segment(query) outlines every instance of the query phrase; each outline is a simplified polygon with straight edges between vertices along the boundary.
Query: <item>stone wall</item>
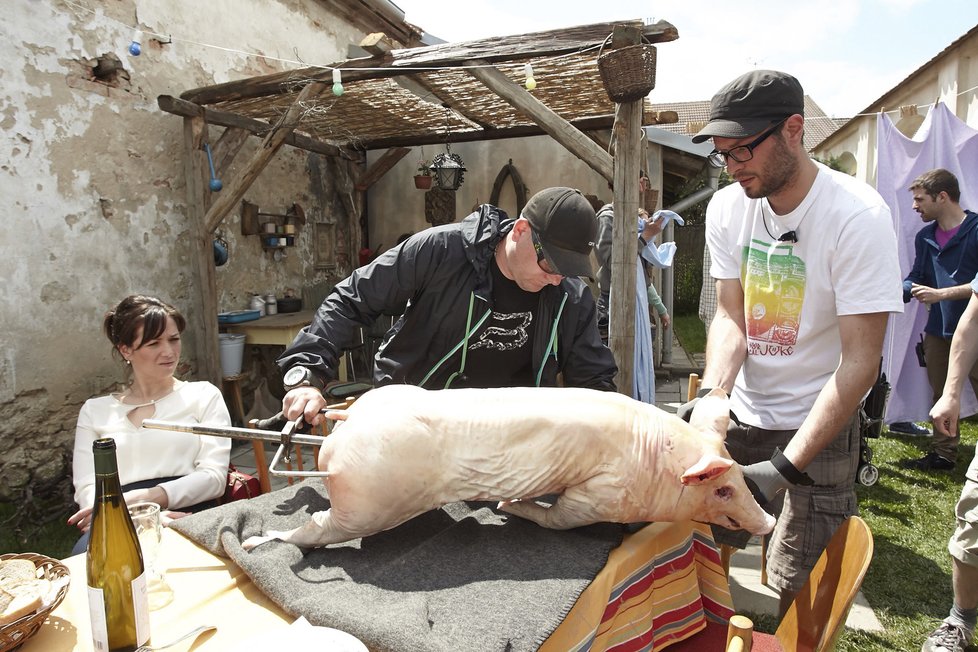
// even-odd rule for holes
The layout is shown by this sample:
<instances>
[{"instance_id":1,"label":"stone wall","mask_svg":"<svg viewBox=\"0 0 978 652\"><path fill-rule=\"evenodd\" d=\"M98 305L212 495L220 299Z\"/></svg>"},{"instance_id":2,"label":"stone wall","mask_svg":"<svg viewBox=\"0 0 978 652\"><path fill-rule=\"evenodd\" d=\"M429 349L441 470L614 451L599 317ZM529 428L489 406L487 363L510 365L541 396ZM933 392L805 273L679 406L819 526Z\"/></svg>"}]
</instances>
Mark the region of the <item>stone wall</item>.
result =
<instances>
[{"instance_id":1,"label":"stone wall","mask_svg":"<svg viewBox=\"0 0 978 652\"><path fill-rule=\"evenodd\" d=\"M296 0L11 0L0 23L0 57L4 62L0 92L0 118L5 136L0 152L0 195L4 201L4 227L0 232L0 270L6 302L0 321L0 501L32 500L43 494L69 495L71 450L77 413L84 400L113 390L123 377L100 330L103 313L128 293L151 293L175 304L195 322L196 293L185 198L182 119L158 110L156 99L159 94L178 95L188 89L298 67L279 59L325 64L346 58L348 44L358 43L365 34L328 13L326 3ZM301 203L310 222L297 237L297 246L280 262L261 249L259 236L242 236L236 210L219 229L230 244L230 261L216 272L220 310L244 309L252 292L281 294L288 286L313 299L350 270L348 265L328 271L316 267L311 222L348 219L334 194L323 158L285 146L244 197L265 211L282 212L294 202ZM195 332L186 332L181 378L195 378ZM135 24L146 32L138 58L127 53ZM227 176L239 170L259 142L252 137L239 154ZM215 142L222 130L210 128L210 142Z\"/></svg>"}]
</instances>

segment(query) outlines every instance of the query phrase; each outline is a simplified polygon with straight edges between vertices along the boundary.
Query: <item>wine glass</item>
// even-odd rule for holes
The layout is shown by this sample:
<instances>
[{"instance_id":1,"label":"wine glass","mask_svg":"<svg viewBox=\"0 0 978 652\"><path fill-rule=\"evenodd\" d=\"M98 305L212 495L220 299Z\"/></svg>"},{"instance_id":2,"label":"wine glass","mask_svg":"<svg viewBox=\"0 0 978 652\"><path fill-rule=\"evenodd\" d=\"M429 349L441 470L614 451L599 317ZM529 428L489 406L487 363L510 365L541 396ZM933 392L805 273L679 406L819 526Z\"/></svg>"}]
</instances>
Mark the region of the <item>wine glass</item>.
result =
<instances>
[{"instance_id":1,"label":"wine glass","mask_svg":"<svg viewBox=\"0 0 978 652\"><path fill-rule=\"evenodd\" d=\"M158 558L162 534L162 527L160 515L160 505L152 502L140 502L127 506L143 553L147 580L150 610L158 609L170 603L173 598L173 591L166 581L163 571L158 567Z\"/></svg>"}]
</instances>

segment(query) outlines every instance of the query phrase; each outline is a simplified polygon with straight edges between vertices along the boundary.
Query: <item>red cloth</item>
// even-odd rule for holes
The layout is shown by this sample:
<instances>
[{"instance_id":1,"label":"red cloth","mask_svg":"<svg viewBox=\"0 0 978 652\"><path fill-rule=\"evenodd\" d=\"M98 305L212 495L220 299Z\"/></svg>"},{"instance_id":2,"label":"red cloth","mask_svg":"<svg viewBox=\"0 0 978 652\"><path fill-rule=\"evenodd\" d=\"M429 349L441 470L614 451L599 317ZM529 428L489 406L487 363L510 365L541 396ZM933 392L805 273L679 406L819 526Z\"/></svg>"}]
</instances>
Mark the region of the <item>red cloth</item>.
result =
<instances>
[{"instance_id":1,"label":"red cloth","mask_svg":"<svg viewBox=\"0 0 978 652\"><path fill-rule=\"evenodd\" d=\"M667 647L668 652L725 652L726 647L727 629L726 625L707 620L705 629L693 636L677 643L672 644ZM752 638L752 652L785 652L774 635L764 633L754 632Z\"/></svg>"}]
</instances>

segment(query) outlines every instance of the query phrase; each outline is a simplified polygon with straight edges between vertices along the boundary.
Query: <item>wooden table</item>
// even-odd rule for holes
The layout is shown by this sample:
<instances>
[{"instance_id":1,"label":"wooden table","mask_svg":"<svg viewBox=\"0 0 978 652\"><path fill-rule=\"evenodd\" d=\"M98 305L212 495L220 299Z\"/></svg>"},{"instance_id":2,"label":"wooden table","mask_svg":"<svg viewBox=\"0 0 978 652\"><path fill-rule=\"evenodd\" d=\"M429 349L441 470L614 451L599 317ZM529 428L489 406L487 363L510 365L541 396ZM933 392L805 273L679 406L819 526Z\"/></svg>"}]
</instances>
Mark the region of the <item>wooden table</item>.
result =
<instances>
[{"instance_id":1,"label":"wooden table","mask_svg":"<svg viewBox=\"0 0 978 652\"><path fill-rule=\"evenodd\" d=\"M283 313L262 317L256 320L226 325L227 332L246 335L245 343L251 345L272 345L289 346L304 327L310 324L315 313L315 310L304 310L292 313Z\"/></svg>"},{"instance_id":2,"label":"wooden table","mask_svg":"<svg viewBox=\"0 0 978 652\"><path fill-rule=\"evenodd\" d=\"M173 530L165 529L161 553L161 567L166 568L166 578L174 592L174 600L167 606L149 613L152 642L165 643L199 625L217 625L216 633L202 636L192 649L205 651L248 650L247 642L271 628L284 627L293 620L261 593L240 568L228 560L216 557ZM91 652L93 648L86 584L85 555L81 554L64 560L70 571L71 581L68 594L62 603L48 618L35 635L20 648L18 652L59 652L66 651Z\"/></svg>"},{"instance_id":3,"label":"wooden table","mask_svg":"<svg viewBox=\"0 0 978 652\"><path fill-rule=\"evenodd\" d=\"M611 552L607 565L583 593L558 629L540 648L541 652L576 650L602 650L625 644L621 649L663 649L704 629L708 620L726 620L733 614L727 584L709 528L698 523L656 523L626 537L621 546ZM201 637L192 649L207 652L250 649L247 643L278 628L282 631L294 620L266 597L237 566L204 550L174 531L166 529L160 558L175 597L169 605L150 613L152 640L163 644L201 624L217 625L218 632ZM71 585L66 598L20 652L90 652L92 645L86 588L85 555L78 555L65 560L71 574Z\"/></svg>"},{"instance_id":4,"label":"wooden table","mask_svg":"<svg viewBox=\"0 0 978 652\"><path fill-rule=\"evenodd\" d=\"M282 313L258 318L257 320L226 325L227 332L246 335L245 343L249 345L268 345L288 347L303 328L311 323L316 310L305 310L292 313ZM338 362L338 379L344 382L347 378L347 364L345 355L341 355Z\"/></svg>"}]
</instances>

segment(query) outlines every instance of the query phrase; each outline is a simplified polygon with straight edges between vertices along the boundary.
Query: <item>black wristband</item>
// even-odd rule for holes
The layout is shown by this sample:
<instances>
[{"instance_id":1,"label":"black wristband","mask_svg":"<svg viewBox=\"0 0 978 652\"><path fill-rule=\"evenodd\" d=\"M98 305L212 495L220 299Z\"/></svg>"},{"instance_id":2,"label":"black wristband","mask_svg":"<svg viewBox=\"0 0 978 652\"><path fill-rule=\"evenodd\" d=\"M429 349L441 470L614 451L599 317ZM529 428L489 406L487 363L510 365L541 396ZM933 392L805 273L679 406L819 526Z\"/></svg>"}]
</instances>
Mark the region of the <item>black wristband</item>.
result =
<instances>
[{"instance_id":1,"label":"black wristband","mask_svg":"<svg viewBox=\"0 0 978 652\"><path fill-rule=\"evenodd\" d=\"M780 474L795 485L808 486L814 485L814 481L808 474L798 470L788 458L783 453L780 448L776 448L771 460L772 463Z\"/></svg>"}]
</instances>

